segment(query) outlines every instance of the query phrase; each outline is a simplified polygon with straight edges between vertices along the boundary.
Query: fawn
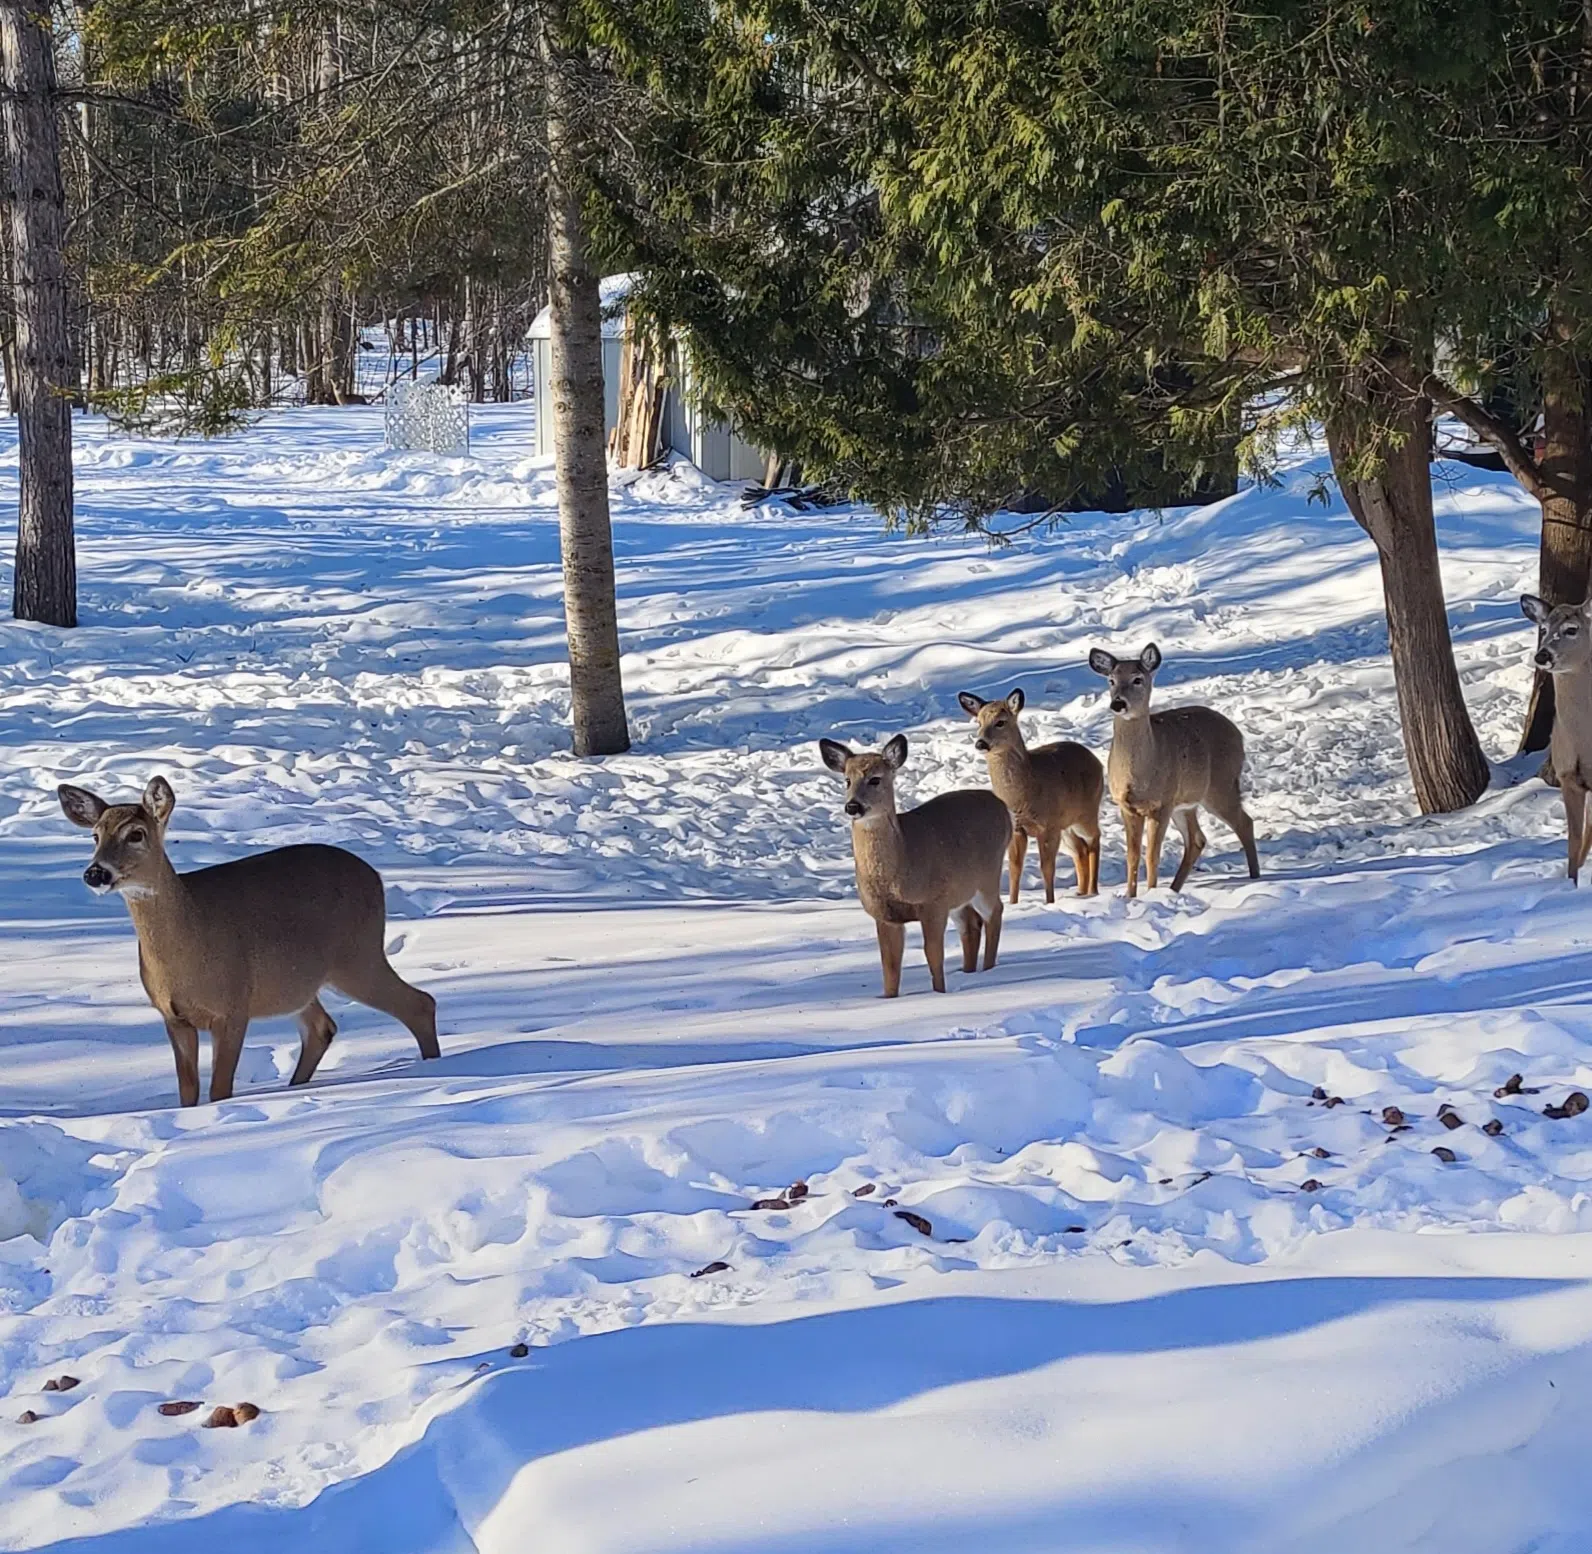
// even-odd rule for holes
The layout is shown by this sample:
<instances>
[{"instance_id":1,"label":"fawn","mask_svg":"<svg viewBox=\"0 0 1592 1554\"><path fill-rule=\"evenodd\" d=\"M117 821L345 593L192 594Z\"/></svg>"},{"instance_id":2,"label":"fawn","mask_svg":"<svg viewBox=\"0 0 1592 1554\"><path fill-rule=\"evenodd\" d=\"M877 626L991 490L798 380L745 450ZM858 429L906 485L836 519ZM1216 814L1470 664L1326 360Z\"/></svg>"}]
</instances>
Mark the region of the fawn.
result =
<instances>
[{"instance_id":1,"label":"fawn","mask_svg":"<svg viewBox=\"0 0 1592 1554\"><path fill-rule=\"evenodd\" d=\"M1098 759L1085 747L1069 740L1030 748L1023 738L1018 717L1026 702L1020 687L1001 700L987 701L968 691L958 695L959 704L977 724L975 747L987 755L992 788L1011 813L1014 827L1009 856L1009 903L1018 903L1020 878L1030 836L1035 837L1047 902L1054 902L1055 865L1059 848L1065 842L1074 864L1078 896L1097 894L1100 839L1099 815L1104 785L1104 771Z\"/></svg>"},{"instance_id":2,"label":"fawn","mask_svg":"<svg viewBox=\"0 0 1592 1554\"><path fill-rule=\"evenodd\" d=\"M67 819L94 832L95 853L82 878L98 894L118 892L128 907L138 939L141 981L153 1006L163 1017L175 1056L180 1103L189 1107L199 1100L198 1031L208 1029L212 1038L211 1101L229 1099L247 1025L254 1019L296 1013L303 1042L291 1084L307 1084L337 1031L317 995L326 985L358 1002L391 1014L410 1029L424 1058L439 1057L433 997L400 979L385 957L385 892L378 872L339 847L315 845L288 846L179 875L165 852L164 837L176 798L166 779L156 776L137 803L112 805L86 789L64 784L57 791Z\"/></svg>"},{"instance_id":3,"label":"fawn","mask_svg":"<svg viewBox=\"0 0 1592 1554\"><path fill-rule=\"evenodd\" d=\"M1540 628L1539 644L1534 656L1534 666L1553 675L1554 713L1549 756L1559 785L1567 823L1568 875L1574 885L1592 842L1586 828L1586 796L1592 784L1592 639L1592 624L1586 604L1550 607L1543 599L1529 594L1521 597L1522 612Z\"/></svg>"},{"instance_id":4,"label":"fawn","mask_svg":"<svg viewBox=\"0 0 1592 1554\"><path fill-rule=\"evenodd\" d=\"M1013 830L1006 804L988 790L955 790L904 812L897 811L894 781L909 752L905 737L897 734L880 752L855 752L832 739L819 741L823 763L846 779L845 813L851 818L856 884L863 907L875 919L886 998L898 996L907 922L922 923L924 951L935 992L945 993L944 963L946 925L953 914L958 920L965 973L976 971L982 933L985 971L996 964L1002 919L1000 872Z\"/></svg>"},{"instance_id":5,"label":"fawn","mask_svg":"<svg viewBox=\"0 0 1592 1554\"><path fill-rule=\"evenodd\" d=\"M1236 833L1245 853L1250 878L1260 877L1253 825L1239 793L1244 760L1244 739L1237 726L1213 709L1198 705L1149 712L1153 676L1163 659L1153 642L1136 659L1120 660L1100 648L1089 652L1089 667L1108 680L1114 727L1107 768L1110 791L1122 814L1127 840L1127 896L1136 897L1141 848L1145 851L1148 889L1158 884L1160 854L1168 822L1175 820L1184 837L1184 850L1171 887L1180 890L1207 842L1196 812L1204 805Z\"/></svg>"}]
</instances>

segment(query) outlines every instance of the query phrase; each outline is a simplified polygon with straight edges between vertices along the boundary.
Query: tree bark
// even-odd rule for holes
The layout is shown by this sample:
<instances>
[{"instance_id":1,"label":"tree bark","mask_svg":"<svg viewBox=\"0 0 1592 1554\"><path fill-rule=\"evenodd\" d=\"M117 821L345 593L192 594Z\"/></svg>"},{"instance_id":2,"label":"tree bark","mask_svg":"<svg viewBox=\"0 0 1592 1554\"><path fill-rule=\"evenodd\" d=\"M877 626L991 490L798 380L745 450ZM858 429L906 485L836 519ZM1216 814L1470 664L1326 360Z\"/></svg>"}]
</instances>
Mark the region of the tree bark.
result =
<instances>
[{"instance_id":1,"label":"tree bark","mask_svg":"<svg viewBox=\"0 0 1592 1554\"><path fill-rule=\"evenodd\" d=\"M548 165L551 400L570 676L574 751L578 756L612 754L629 749L617 628L614 561L607 482L601 315L598 280L589 261L582 206L583 162L579 91L559 47L560 5L545 0L539 39L545 78Z\"/></svg>"},{"instance_id":2,"label":"tree bark","mask_svg":"<svg viewBox=\"0 0 1592 1554\"><path fill-rule=\"evenodd\" d=\"M1430 404L1425 398L1396 392L1381 399L1374 409L1398 446L1389 446L1376 473L1357 472L1362 433L1342 421L1329 420L1327 431L1335 472L1352 515L1376 545L1381 568L1390 649L1407 760L1417 800L1423 813L1449 812L1471 805L1487 788L1491 773L1466 709L1454 659L1439 565L1429 463Z\"/></svg>"},{"instance_id":3,"label":"tree bark","mask_svg":"<svg viewBox=\"0 0 1592 1554\"><path fill-rule=\"evenodd\" d=\"M13 609L15 617L69 628L77 623L73 500L71 396L75 376L63 251L65 200L56 109L56 72L49 0L0 0L0 65L16 314L20 487Z\"/></svg>"},{"instance_id":4,"label":"tree bark","mask_svg":"<svg viewBox=\"0 0 1592 1554\"><path fill-rule=\"evenodd\" d=\"M1586 390L1589 364L1575 357L1552 357L1545 366L1543 390L1543 442L1538 467L1541 526L1538 593L1551 605L1582 603L1586 599L1592 577L1592 426L1589 422ZM1520 746L1522 752L1542 750L1548 747L1554 718L1553 677L1539 671L1535 675Z\"/></svg>"}]
</instances>

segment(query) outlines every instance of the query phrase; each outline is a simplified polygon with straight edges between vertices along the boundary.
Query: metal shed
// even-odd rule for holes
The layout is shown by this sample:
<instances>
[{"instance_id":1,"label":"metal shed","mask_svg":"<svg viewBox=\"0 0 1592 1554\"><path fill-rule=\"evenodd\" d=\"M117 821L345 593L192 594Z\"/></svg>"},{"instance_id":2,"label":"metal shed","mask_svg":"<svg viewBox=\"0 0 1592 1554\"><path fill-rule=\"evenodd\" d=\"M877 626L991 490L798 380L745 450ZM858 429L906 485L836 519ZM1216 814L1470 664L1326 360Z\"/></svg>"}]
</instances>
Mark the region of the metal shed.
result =
<instances>
[{"instance_id":1,"label":"metal shed","mask_svg":"<svg viewBox=\"0 0 1592 1554\"><path fill-rule=\"evenodd\" d=\"M665 447L691 461L708 477L722 481L761 480L767 467L767 454L742 438L728 422L702 413L692 402L688 384L670 382L662 424ZM632 281L630 274L606 277L599 283L604 315L602 350L605 396L605 431L613 433L620 411L620 371L625 332L625 303ZM551 377L550 344L550 309L544 308L532 323L527 339L532 364L536 451L547 456L553 453L551 406L546 389Z\"/></svg>"}]
</instances>

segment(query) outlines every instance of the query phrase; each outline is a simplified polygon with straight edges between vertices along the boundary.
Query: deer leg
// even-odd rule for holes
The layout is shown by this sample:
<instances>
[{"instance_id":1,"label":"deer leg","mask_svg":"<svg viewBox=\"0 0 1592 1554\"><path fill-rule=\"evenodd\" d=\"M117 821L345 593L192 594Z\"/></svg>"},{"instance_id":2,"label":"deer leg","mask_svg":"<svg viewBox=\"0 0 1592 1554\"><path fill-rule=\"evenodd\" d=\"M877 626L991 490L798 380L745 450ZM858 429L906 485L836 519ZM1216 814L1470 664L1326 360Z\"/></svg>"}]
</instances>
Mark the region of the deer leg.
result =
<instances>
[{"instance_id":1,"label":"deer leg","mask_svg":"<svg viewBox=\"0 0 1592 1554\"><path fill-rule=\"evenodd\" d=\"M1146 887L1153 890L1158 886L1160 859L1166 830L1171 817L1170 809L1163 809L1149 816L1146 825L1145 849Z\"/></svg>"},{"instance_id":2,"label":"deer leg","mask_svg":"<svg viewBox=\"0 0 1592 1554\"><path fill-rule=\"evenodd\" d=\"M1180 891L1207 844L1207 838L1199 826L1197 810L1190 808L1179 813L1175 818L1183 837L1184 846L1181 859L1172 884L1173 892Z\"/></svg>"},{"instance_id":3,"label":"deer leg","mask_svg":"<svg viewBox=\"0 0 1592 1554\"><path fill-rule=\"evenodd\" d=\"M1088 839L1089 878L1086 894L1091 897L1099 894L1099 875L1101 844L1100 833L1097 826L1092 835Z\"/></svg>"},{"instance_id":4,"label":"deer leg","mask_svg":"<svg viewBox=\"0 0 1592 1554\"><path fill-rule=\"evenodd\" d=\"M1581 784L1578 774L1561 775L1561 793L1567 821L1568 875L1573 885L1578 883L1578 874L1586 852L1585 832L1586 788Z\"/></svg>"},{"instance_id":5,"label":"deer leg","mask_svg":"<svg viewBox=\"0 0 1592 1554\"><path fill-rule=\"evenodd\" d=\"M1019 901L1020 880L1028 846L1028 834L1021 826L1014 826L1008 850L1009 900L1012 905Z\"/></svg>"},{"instance_id":6,"label":"deer leg","mask_svg":"<svg viewBox=\"0 0 1592 1554\"><path fill-rule=\"evenodd\" d=\"M983 970L988 971L995 967L1001 934L1004 908L1000 896L997 881L994 889L975 896L973 904L984 922L984 949Z\"/></svg>"},{"instance_id":7,"label":"deer leg","mask_svg":"<svg viewBox=\"0 0 1592 1554\"><path fill-rule=\"evenodd\" d=\"M1237 836L1245 854L1250 879L1260 878L1260 872L1253 823L1243 805L1236 782L1231 792L1222 794L1219 803L1213 800L1208 801L1208 806Z\"/></svg>"},{"instance_id":8,"label":"deer leg","mask_svg":"<svg viewBox=\"0 0 1592 1554\"><path fill-rule=\"evenodd\" d=\"M318 999L313 999L297 1016L301 1037L301 1050L298 1063L290 1080L292 1086L306 1085L313 1075L335 1036L337 1027Z\"/></svg>"},{"instance_id":9,"label":"deer leg","mask_svg":"<svg viewBox=\"0 0 1592 1554\"><path fill-rule=\"evenodd\" d=\"M348 998L391 1015L407 1027L415 1038L422 1057L430 1060L440 1056L436 1027L436 1001L430 994L412 986L400 978L383 956L361 967L339 969L329 980L329 984Z\"/></svg>"},{"instance_id":10,"label":"deer leg","mask_svg":"<svg viewBox=\"0 0 1592 1554\"><path fill-rule=\"evenodd\" d=\"M982 927L982 919L971 904L958 909L957 919L961 942L964 973L976 972Z\"/></svg>"},{"instance_id":11,"label":"deer leg","mask_svg":"<svg viewBox=\"0 0 1592 1554\"><path fill-rule=\"evenodd\" d=\"M905 925L878 921L876 927L883 977L884 996L889 999L898 996L899 991L905 942Z\"/></svg>"},{"instance_id":12,"label":"deer leg","mask_svg":"<svg viewBox=\"0 0 1592 1554\"><path fill-rule=\"evenodd\" d=\"M1060 843L1060 834L1054 831L1047 831L1039 834L1037 839L1040 868L1045 890L1046 903L1054 903L1055 897L1054 885L1056 864Z\"/></svg>"},{"instance_id":13,"label":"deer leg","mask_svg":"<svg viewBox=\"0 0 1592 1554\"><path fill-rule=\"evenodd\" d=\"M166 1030L174 1052L180 1105L186 1107L198 1104L200 1091L198 1063L198 1031L191 1023L172 1017L165 1017Z\"/></svg>"},{"instance_id":14,"label":"deer leg","mask_svg":"<svg viewBox=\"0 0 1592 1554\"><path fill-rule=\"evenodd\" d=\"M1144 829L1144 817L1136 812L1124 810L1122 815L1126 837L1127 863L1127 897L1131 899L1136 897Z\"/></svg>"},{"instance_id":15,"label":"deer leg","mask_svg":"<svg viewBox=\"0 0 1592 1554\"><path fill-rule=\"evenodd\" d=\"M942 911L931 912L925 911L920 920L923 934L924 955L929 968L933 990L938 993L946 992L944 973L945 938L948 914Z\"/></svg>"},{"instance_id":16,"label":"deer leg","mask_svg":"<svg viewBox=\"0 0 1592 1554\"><path fill-rule=\"evenodd\" d=\"M210 1029L212 1044L212 1073L210 1089L210 1101L215 1102L229 1099L233 1096L235 1074L242 1050L248 1022L247 1015L234 1015L217 1021Z\"/></svg>"}]
</instances>

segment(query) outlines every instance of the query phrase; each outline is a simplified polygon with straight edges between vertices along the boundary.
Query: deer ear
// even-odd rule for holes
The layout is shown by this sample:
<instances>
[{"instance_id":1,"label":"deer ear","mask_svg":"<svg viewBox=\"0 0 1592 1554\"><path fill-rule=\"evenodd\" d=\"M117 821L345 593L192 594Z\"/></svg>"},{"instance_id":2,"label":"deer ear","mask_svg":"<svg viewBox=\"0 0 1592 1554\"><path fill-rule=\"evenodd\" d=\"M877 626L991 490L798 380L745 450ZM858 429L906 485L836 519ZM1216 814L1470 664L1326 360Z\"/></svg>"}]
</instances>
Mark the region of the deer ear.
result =
<instances>
[{"instance_id":1,"label":"deer ear","mask_svg":"<svg viewBox=\"0 0 1592 1554\"><path fill-rule=\"evenodd\" d=\"M164 777L156 775L147 785L142 797L143 805L163 831L174 808L175 796L171 786Z\"/></svg>"},{"instance_id":2,"label":"deer ear","mask_svg":"<svg viewBox=\"0 0 1592 1554\"><path fill-rule=\"evenodd\" d=\"M1026 703L1023 691L1019 688L1014 688L1006 698L1008 706L1013 714L1021 713Z\"/></svg>"},{"instance_id":3,"label":"deer ear","mask_svg":"<svg viewBox=\"0 0 1592 1554\"><path fill-rule=\"evenodd\" d=\"M69 784L61 784L57 790L60 803L66 818L79 827L92 829L108 807L105 801L91 791Z\"/></svg>"},{"instance_id":4,"label":"deer ear","mask_svg":"<svg viewBox=\"0 0 1592 1554\"><path fill-rule=\"evenodd\" d=\"M977 718L979 711L986 705L986 701L973 693L964 691L958 695L958 703L970 718Z\"/></svg>"},{"instance_id":5,"label":"deer ear","mask_svg":"<svg viewBox=\"0 0 1592 1554\"><path fill-rule=\"evenodd\" d=\"M1151 643L1141 653L1139 659L1140 665L1144 672L1153 673L1159 668L1163 660L1157 644Z\"/></svg>"},{"instance_id":6,"label":"deer ear","mask_svg":"<svg viewBox=\"0 0 1592 1554\"><path fill-rule=\"evenodd\" d=\"M908 744L904 735L897 734L883 747L882 756L892 768L897 769L904 765L908 754Z\"/></svg>"},{"instance_id":7,"label":"deer ear","mask_svg":"<svg viewBox=\"0 0 1592 1554\"><path fill-rule=\"evenodd\" d=\"M831 770L843 774L846 762L852 754L848 747L838 742L828 739L822 739L818 742L824 764Z\"/></svg>"},{"instance_id":8,"label":"deer ear","mask_svg":"<svg viewBox=\"0 0 1592 1554\"><path fill-rule=\"evenodd\" d=\"M1102 676L1109 676L1116 666L1118 662L1114 656L1104 649L1095 648L1091 650L1088 656L1088 666L1096 673Z\"/></svg>"},{"instance_id":9,"label":"deer ear","mask_svg":"<svg viewBox=\"0 0 1592 1554\"><path fill-rule=\"evenodd\" d=\"M1538 596L1527 594L1521 596L1520 603L1523 615L1540 626L1545 624L1550 613L1549 606Z\"/></svg>"}]
</instances>

